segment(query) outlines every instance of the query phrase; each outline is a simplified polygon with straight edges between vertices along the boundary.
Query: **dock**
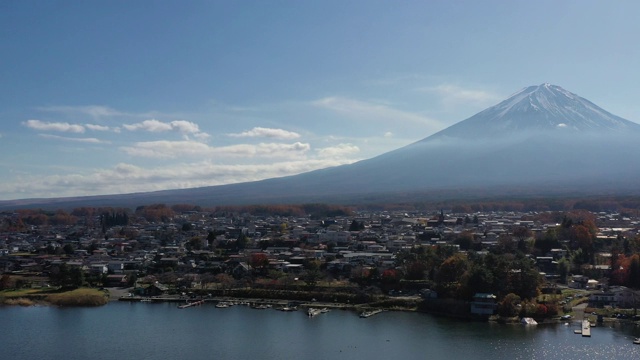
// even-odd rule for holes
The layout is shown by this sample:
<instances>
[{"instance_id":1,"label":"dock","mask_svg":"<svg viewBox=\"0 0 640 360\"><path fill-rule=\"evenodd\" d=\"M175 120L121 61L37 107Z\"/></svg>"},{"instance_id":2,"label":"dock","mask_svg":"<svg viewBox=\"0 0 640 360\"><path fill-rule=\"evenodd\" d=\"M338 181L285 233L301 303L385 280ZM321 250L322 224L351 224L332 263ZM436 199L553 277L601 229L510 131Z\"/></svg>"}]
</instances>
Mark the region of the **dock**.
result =
<instances>
[{"instance_id":1,"label":"dock","mask_svg":"<svg viewBox=\"0 0 640 360\"><path fill-rule=\"evenodd\" d=\"M200 300L198 301L192 302L181 305L178 306L179 309L183 309L195 306L198 306L204 304L205 302L204 300Z\"/></svg>"},{"instance_id":2,"label":"dock","mask_svg":"<svg viewBox=\"0 0 640 360\"><path fill-rule=\"evenodd\" d=\"M582 323L582 329L581 333L583 337L590 337L591 335L591 326L589 321L587 320L583 320Z\"/></svg>"}]
</instances>

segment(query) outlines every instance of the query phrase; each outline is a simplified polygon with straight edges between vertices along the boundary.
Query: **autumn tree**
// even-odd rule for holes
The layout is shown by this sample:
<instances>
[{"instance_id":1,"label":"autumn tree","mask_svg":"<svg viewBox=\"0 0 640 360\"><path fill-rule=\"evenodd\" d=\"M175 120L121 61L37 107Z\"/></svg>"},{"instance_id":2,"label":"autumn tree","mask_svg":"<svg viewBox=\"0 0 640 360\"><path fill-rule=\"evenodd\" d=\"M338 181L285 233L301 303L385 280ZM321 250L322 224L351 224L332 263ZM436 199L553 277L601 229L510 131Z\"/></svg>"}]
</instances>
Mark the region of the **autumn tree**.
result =
<instances>
[{"instance_id":1,"label":"autumn tree","mask_svg":"<svg viewBox=\"0 0 640 360\"><path fill-rule=\"evenodd\" d=\"M175 216L175 212L164 204L152 204L154 205L142 206L138 207L135 212L135 214L144 218L150 222L167 222Z\"/></svg>"},{"instance_id":2,"label":"autumn tree","mask_svg":"<svg viewBox=\"0 0 640 360\"><path fill-rule=\"evenodd\" d=\"M456 253L456 254L446 259L440 266L436 275L437 289L438 293L443 295L445 297L457 297L460 284L460 280L467 269L468 265L468 261L464 255L460 253Z\"/></svg>"},{"instance_id":3,"label":"autumn tree","mask_svg":"<svg viewBox=\"0 0 640 360\"><path fill-rule=\"evenodd\" d=\"M513 293L509 293L499 302L497 311L499 315L505 317L511 317L515 316L519 314L519 309L518 305L520 305L521 299L519 296Z\"/></svg>"},{"instance_id":4,"label":"autumn tree","mask_svg":"<svg viewBox=\"0 0 640 360\"><path fill-rule=\"evenodd\" d=\"M10 275L6 274L3 274L0 278L0 290L5 290L13 288L15 285L15 280L14 282Z\"/></svg>"},{"instance_id":5,"label":"autumn tree","mask_svg":"<svg viewBox=\"0 0 640 360\"><path fill-rule=\"evenodd\" d=\"M269 259L267 255L263 253L256 253L252 254L250 259L249 264L253 269L256 269L259 273L264 275L265 271L267 268L269 264Z\"/></svg>"},{"instance_id":6,"label":"autumn tree","mask_svg":"<svg viewBox=\"0 0 640 360\"><path fill-rule=\"evenodd\" d=\"M386 292L392 290L397 289L400 283L400 274L394 269L387 269L382 272L380 277L381 289Z\"/></svg>"}]
</instances>

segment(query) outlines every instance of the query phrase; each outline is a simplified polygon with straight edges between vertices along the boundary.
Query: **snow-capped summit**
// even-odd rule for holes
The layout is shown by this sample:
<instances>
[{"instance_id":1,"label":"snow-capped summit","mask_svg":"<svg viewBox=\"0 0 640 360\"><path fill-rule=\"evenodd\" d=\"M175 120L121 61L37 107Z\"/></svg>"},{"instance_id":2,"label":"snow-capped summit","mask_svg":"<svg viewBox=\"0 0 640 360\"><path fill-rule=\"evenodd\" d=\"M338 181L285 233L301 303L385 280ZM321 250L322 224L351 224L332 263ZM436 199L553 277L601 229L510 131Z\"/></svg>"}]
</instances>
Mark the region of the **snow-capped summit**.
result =
<instances>
[{"instance_id":1,"label":"snow-capped summit","mask_svg":"<svg viewBox=\"0 0 640 360\"><path fill-rule=\"evenodd\" d=\"M507 99L469 118L435 134L432 138L449 137L457 138L480 137L490 137L525 131L547 131L554 130L561 131L598 132L606 131L621 132L632 130L640 131L640 125L619 117L608 112L589 101L556 85L545 83L540 85L527 87L517 92Z\"/></svg>"}]
</instances>

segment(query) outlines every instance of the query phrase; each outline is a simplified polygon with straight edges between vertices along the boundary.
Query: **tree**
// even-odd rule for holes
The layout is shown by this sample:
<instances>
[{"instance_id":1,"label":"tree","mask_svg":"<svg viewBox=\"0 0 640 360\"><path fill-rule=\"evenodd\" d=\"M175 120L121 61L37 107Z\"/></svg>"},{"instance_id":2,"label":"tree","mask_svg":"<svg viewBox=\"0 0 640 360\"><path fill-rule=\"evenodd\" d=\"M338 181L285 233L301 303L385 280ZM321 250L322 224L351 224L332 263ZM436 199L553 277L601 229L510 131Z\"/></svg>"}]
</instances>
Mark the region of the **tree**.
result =
<instances>
[{"instance_id":1,"label":"tree","mask_svg":"<svg viewBox=\"0 0 640 360\"><path fill-rule=\"evenodd\" d=\"M63 250L66 255L71 255L73 254L75 250L73 246L74 245L69 244L65 244L67 245L64 245Z\"/></svg>"},{"instance_id":2,"label":"tree","mask_svg":"<svg viewBox=\"0 0 640 360\"><path fill-rule=\"evenodd\" d=\"M0 276L0 290L6 290L11 288L14 286L14 282L11 277L7 274L3 274L1 278Z\"/></svg>"},{"instance_id":3,"label":"tree","mask_svg":"<svg viewBox=\"0 0 640 360\"><path fill-rule=\"evenodd\" d=\"M627 283L629 287L636 288L640 288L640 257L637 253L631 256L629 263L628 281Z\"/></svg>"},{"instance_id":4,"label":"tree","mask_svg":"<svg viewBox=\"0 0 640 360\"><path fill-rule=\"evenodd\" d=\"M384 292L395 289L398 287L400 281L400 277L398 273L395 269L386 269L382 274L380 278L381 282L381 287Z\"/></svg>"},{"instance_id":5,"label":"tree","mask_svg":"<svg viewBox=\"0 0 640 360\"><path fill-rule=\"evenodd\" d=\"M545 232L543 236L540 236L536 238L534 246L540 253L542 255L547 254L551 249L556 248L560 246L557 235L557 232L555 228L550 228Z\"/></svg>"},{"instance_id":6,"label":"tree","mask_svg":"<svg viewBox=\"0 0 640 360\"><path fill-rule=\"evenodd\" d=\"M269 263L269 259L267 255L263 253L256 253L252 254L250 259L249 264L252 268L257 270L262 274L264 274L265 269L268 267Z\"/></svg>"},{"instance_id":7,"label":"tree","mask_svg":"<svg viewBox=\"0 0 640 360\"><path fill-rule=\"evenodd\" d=\"M319 270L306 270L303 276L303 279L309 288L312 289L316 286L321 277L321 274Z\"/></svg>"},{"instance_id":8,"label":"tree","mask_svg":"<svg viewBox=\"0 0 640 360\"><path fill-rule=\"evenodd\" d=\"M364 223L358 221L354 219L351 223L349 227L349 231L359 231L364 229Z\"/></svg>"},{"instance_id":9,"label":"tree","mask_svg":"<svg viewBox=\"0 0 640 360\"><path fill-rule=\"evenodd\" d=\"M186 245L186 248L189 250L202 250L203 245L203 241L200 237L196 236L190 239Z\"/></svg>"},{"instance_id":10,"label":"tree","mask_svg":"<svg viewBox=\"0 0 640 360\"><path fill-rule=\"evenodd\" d=\"M425 272L427 268L424 262L417 260L408 264L405 271L405 278L408 280L422 280L425 276Z\"/></svg>"},{"instance_id":11,"label":"tree","mask_svg":"<svg viewBox=\"0 0 640 360\"><path fill-rule=\"evenodd\" d=\"M436 278L437 293L442 294L446 297L455 297L458 293L460 285L460 280L467 269L468 265L468 261L464 255L457 252L455 255L448 257L440 266Z\"/></svg>"},{"instance_id":12,"label":"tree","mask_svg":"<svg viewBox=\"0 0 640 360\"><path fill-rule=\"evenodd\" d=\"M484 266L480 264L473 264L463 277L463 283L462 292L467 298L471 298L475 293L493 293L495 290L494 278L492 272Z\"/></svg>"},{"instance_id":13,"label":"tree","mask_svg":"<svg viewBox=\"0 0 640 360\"><path fill-rule=\"evenodd\" d=\"M568 279L568 275L570 270L570 265L569 261L565 258L563 258L558 261L558 274L560 279L559 279L561 283L566 284Z\"/></svg>"},{"instance_id":14,"label":"tree","mask_svg":"<svg viewBox=\"0 0 640 360\"><path fill-rule=\"evenodd\" d=\"M69 281L68 286L76 288L80 287L84 284L85 276L84 278L84 273L81 268L77 267L73 267L70 271L68 281Z\"/></svg>"},{"instance_id":15,"label":"tree","mask_svg":"<svg viewBox=\"0 0 640 360\"><path fill-rule=\"evenodd\" d=\"M224 273L220 273L220 274L215 275L215 279L221 286L223 290L226 288L230 288L234 281L232 277L229 275Z\"/></svg>"},{"instance_id":16,"label":"tree","mask_svg":"<svg viewBox=\"0 0 640 360\"><path fill-rule=\"evenodd\" d=\"M236 247L238 250L242 250L245 249L248 243L248 237L243 233L241 233L237 239L236 242Z\"/></svg>"},{"instance_id":17,"label":"tree","mask_svg":"<svg viewBox=\"0 0 640 360\"><path fill-rule=\"evenodd\" d=\"M463 231L454 241L454 243L459 245L461 250L468 250L472 247L474 239L473 233L469 231Z\"/></svg>"},{"instance_id":18,"label":"tree","mask_svg":"<svg viewBox=\"0 0 640 360\"><path fill-rule=\"evenodd\" d=\"M519 311L518 305L520 304L521 298L517 295L513 293L508 293L498 305L498 315L505 317L512 317L518 315Z\"/></svg>"}]
</instances>

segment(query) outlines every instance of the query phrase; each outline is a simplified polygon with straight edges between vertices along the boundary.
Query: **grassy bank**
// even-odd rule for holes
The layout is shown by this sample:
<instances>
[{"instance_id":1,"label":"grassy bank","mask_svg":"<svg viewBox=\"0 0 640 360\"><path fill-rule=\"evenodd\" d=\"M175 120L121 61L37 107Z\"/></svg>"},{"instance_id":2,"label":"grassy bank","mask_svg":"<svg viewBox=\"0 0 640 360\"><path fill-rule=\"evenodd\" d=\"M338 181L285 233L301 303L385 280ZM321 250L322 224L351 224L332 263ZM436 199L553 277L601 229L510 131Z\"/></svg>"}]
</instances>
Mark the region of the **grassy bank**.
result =
<instances>
[{"instance_id":1,"label":"grassy bank","mask_svg":"<svg viewBox=\"0 0 640 360\"><path fill-rule=\"evenodd\" d=\"M0 292L0 304L5 305L15 305L24 306L43 305L66 306L98 306L105 305L108 301L108 293L101 290L89 288L82 288L66 291L48 289L30 289L10 290Z\"/></svg>"}]
</instances>

